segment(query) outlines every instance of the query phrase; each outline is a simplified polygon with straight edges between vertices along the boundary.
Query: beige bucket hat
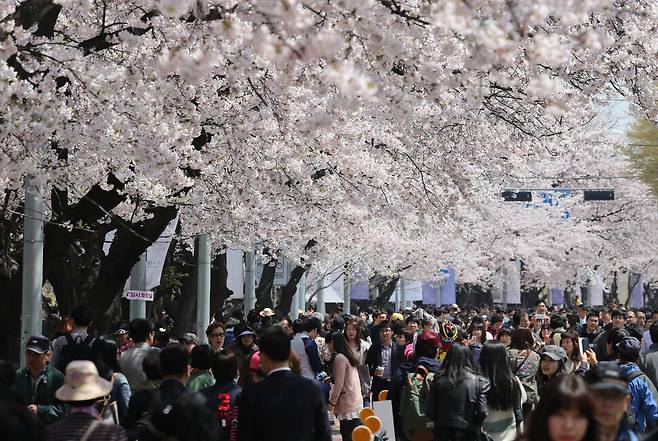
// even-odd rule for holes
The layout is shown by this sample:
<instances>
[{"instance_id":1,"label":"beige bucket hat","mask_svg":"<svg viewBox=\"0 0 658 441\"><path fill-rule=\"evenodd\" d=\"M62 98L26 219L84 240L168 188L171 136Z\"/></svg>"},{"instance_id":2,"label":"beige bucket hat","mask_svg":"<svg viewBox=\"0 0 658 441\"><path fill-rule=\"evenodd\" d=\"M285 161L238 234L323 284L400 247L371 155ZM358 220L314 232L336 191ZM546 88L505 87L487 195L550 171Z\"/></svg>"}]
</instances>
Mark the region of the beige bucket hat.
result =
<instances>
[{"instance_id":1,"label":"beige bucket hat","mask_svg":"<svg viewBox=\"0 0 658 441\"><path fill-rule=\"evenodd\" d=\"M64 383L55 393L56 398L62 401L68 402L87 401L103 397L111 392L112 388L112 383L100 377L96 367L91 361L80 360L70 362L66 368Z\"/></svg>"}]
</instances>

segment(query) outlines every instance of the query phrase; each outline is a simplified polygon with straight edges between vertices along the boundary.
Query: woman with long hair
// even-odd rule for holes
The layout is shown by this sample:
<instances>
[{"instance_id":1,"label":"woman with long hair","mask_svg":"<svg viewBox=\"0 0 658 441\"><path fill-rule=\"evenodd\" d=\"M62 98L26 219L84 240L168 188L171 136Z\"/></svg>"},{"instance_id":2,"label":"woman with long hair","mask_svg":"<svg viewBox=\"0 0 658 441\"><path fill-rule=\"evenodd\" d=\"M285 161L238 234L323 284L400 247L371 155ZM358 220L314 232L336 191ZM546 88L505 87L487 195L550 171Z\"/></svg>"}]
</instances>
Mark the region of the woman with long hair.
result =
<instances>
[{"instance_id":1,"label":"woman with long hair","mask_svg":"<svg viewBox=\"0 0 658 441\"><path fill-rule=\"evenodd\" d=\"M540 342L541 346L550 345L554 344L553 343L552 334L552 329L550 325L551 324L543 324L541 326L539 334L540 338Z\"/></svg>"},{"instance_id":2,"label":"woman with long hair","mask_svg":"<svg viewBox=\"0 0 658 441\"><path fill-rule=\"evenodd\" d=\"M539 368L537 372L537 383L539 396L542 397L546 384L551 380L559 376L565 375L565 365L567 358L566 353L562 347L554 345L547 345L539 351L540 359Z\"/></svg>"},{"instance_id":3,"label":"woman with long hair","mask_svg":"<svg viewBox=\"0 0 658 441\"><path fill-rule=\"evenodd\" d=\"M579 376L570 375L559 377L553 380L530 417L524 434L519 440L524 441L559 441L567 439L573 441L597 441L597 428L594 416L594 403L585 383Z\"/></svg>"},{"instance_id":4,"label":"woman with long hair","mask_svg":"<svg viewBox=\"0 0 658 441\"><path fill-rule=\"evenodd\" d=\"M330 351L335 354L332 376L333 382L328 402L328 411L334 413L339 421L341 437L343 441L350 441L352 432L356 426L362 425L358 414L363 405L363 400L358 371L358 358L350 348L344 335L340 332L333 332L326 337L326 342Z\"/></svg>"},{"instance_id":5,"label":"woman with long hair","mask_svg":"<svg viewBox=\"0 0 658 441\"><path fill-rule=\"evenodd\" d=\"M472 322L467 332L472 345L473 344L477 344L482 345L486 342L487 338L487 333L483 324L479 322Z\"/></svg>"},{"instance_id":6,"label":"woman with long hair","mask_svg":"<svg viewBox=\"0 0 658 441\"><path fill-rule=\"evenodd\" d=\"M584 375L589 368L586 355L581 353L579 345L579 334L573 330L568 330L560 333L560 345L565 351L567 356L567 360L565 364L565 370L566 374L571 374Z\"/></svg>"},{"instance_id":7,"label":"woman with long hair","mask_svg":"<svg viewBox=\"0 0 658 441\"><path fill-rule=\"evenodd\" d=\"M442 370L434 379L430 391L428 402L427 416L434 422L434 441L479 441L483 423L487 416L487 394L489 390L489 380L476 374L472 353L469 347L461 344L453 344L448 351L442 365Z\"/></svg>"},{"instance_id":8,"label":"woman with long hair","mask_svg":"<svg viewBox=\"0 0 658 441\"><path fill-rule=\"evenodd\" d=\"M516 437L522 421L521 405L525 398L525 394L519 381L512 372L509 361L506 347L501 343L493 341L488 341L484 345L480 355L480 365L483 376L489 380L490 388L487 396L488 414L483 426L484 431L490 435L494 441L513 441Z\"/></svg>"},{"instance_id":9,"label":"woman with long hair","mask_svg":"<svg viewBox=\"0 0 658 441\"><path fill-rule=\"evenodd\" d=\"M117 353L118 347L115 341L101 338L97 338L92 342L90 358L96 367L101 377L108 381L112 382L112 389L110 394L109 403L116 402L118 417L121 422L126 416L131 395L131 390L126 377L121 372L117 358Z\"/></svg>"},{"instance_id":10,"label":"woman with long hair","mask_svg":"<svg viewBox=\"0 0 658 441\"><path fill-rule=\"evenodd\" d=\"M371 378L368 366L365 363L367 352L371 345L367 341L362 338L362 329L357 320L349 320L345 326L344 334L349 347L356 356L358 363L357 370L358 370L364 407L366 407L369 403L369 399Z\"/></svg>"}]
</instances>

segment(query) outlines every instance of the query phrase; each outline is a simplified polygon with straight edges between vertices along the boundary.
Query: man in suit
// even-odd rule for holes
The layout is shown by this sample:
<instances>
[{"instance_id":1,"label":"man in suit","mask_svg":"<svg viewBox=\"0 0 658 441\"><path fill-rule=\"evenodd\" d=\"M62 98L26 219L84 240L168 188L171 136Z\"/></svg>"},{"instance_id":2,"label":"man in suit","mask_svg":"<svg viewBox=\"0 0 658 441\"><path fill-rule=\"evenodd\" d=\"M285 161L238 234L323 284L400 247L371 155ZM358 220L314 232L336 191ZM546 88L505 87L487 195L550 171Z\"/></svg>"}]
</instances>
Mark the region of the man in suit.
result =
<instances>
[{"instance_id":1,"label":"man in suit","mask_svg":"<svg viewBox=\"0 0 658 441\"><path fill-rule=\"evenodd\" d=\"M371 346L366 355L366 365L368 365L372 378L372 387L373 401L377 401L379 393L383 390L388 390L391 383L391 379L395 377L398 371L403 358L403 348L395 343L392 338L392 330L390 321L384 321L379 326L379 341Z\"/></svg>"},{"instance_id":2,"label":"man in suit","mask_svg":"<svg viewBox=\"0 0 658 441\"><path fill-rule=\"evenodd\" d=\"M287 441L291 440L302 441L331 441L331 436L327 411L320 384L292 373L289 366L289 360L291 349L290 340L283 330L277 327L266 330L260 341L260 363L267 376L265 380L243 390L238 402L238 441Z\"/></svg>"}]
</instances>

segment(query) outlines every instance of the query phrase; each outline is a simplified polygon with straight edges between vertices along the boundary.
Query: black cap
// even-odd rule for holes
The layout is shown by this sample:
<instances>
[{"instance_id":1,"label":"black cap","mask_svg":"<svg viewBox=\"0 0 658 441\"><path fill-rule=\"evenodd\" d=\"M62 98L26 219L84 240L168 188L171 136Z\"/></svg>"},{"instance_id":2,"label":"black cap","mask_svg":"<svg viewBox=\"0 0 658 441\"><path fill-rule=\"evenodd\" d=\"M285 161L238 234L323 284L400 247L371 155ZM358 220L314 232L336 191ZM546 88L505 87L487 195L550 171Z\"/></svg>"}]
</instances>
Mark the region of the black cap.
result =
<instances>
[{"instance_id":1,"label":"black cap","mask_svg":"<svg viewBox=\"0 0 658 441\"><path fill-rule=\"evenodd\" d=\"M627 395L631 392L628 386L629 378L623 369L615 362L600 362L599 364L591 368L586 374L585 378L590 389L597 391L606 391L615 392L621 395Z\"/></svg>"},{"instance_id":2,"label":"black cap","mask_svg":"<svg viewBox=\"0 0 658 441\"><path fill-rule=\"evenodd\" d=\"M639 356L640 352L640 342L634 337L624 337L615 347L617 351L620 355L622 359L627 360L637 360Z\"/></svg>"},{"instance_id":3,"label":"black cap","mask_svg":"<svg viewBox=\"0 0 658 441\"><path fill-rule=\"evenodd\" d=\"M48 352L50 349L50 343L48 339L42 335L37 336L31 336L28 340L26 344L25 350L27 350L41 354Z\"/></svg>"},{"instance_id":4,"label":"black cap","mask_svg":"<svg viewBox=\"0 0 658 441\"><path fill-rule=\"evenodd\" d=\"M566 352L562 347L555 345L548 345L541 349L538 355L542 356L546 356L552 360L557 361L561 361L566 362L568 358Z\"/></svg>"}]
</instances>

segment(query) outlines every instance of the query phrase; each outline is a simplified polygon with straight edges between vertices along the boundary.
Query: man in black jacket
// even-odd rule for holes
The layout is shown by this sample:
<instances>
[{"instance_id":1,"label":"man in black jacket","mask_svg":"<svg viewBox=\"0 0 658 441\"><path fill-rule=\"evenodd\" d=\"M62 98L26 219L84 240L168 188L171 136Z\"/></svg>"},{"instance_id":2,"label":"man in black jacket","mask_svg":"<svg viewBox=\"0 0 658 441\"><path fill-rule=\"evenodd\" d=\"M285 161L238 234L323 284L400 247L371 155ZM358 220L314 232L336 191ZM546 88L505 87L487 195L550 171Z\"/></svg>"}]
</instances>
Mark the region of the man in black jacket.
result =
<instances>
[{"instance_id":1,"label":"man in black jacket","mask_svg":"<svg viewBox=\"0 0 658 441\"><path fill-rule=\"evenodd\" d=\"M327 411L320 384L292 373L289 366L290 349L290 338L279 328L275 327L265 331L260 341L260 358L261 366L267 373L267 378L261 382L244 389L238 401L238 441L286 441L290 440L301 441L331 441L331 436Z\"/></svg>"},{"instance_id":2,"label":"man in black jacket","mask_svg":"<svg viewBox=\"0 0 658 441\"><path fill-rule=\"evenodd\" d=\"M373 401L377 401L379 393L383 390L388 390L391 383L391 379L396 376L403 358L403 348L395 343L392 338L392 330L390 321L385 321L380 324L379 329L379 341L371 346L366 355L366 365L368 365L372 379L372 385L371 389L373 396Z\"/></svg>"}]
</instances>

